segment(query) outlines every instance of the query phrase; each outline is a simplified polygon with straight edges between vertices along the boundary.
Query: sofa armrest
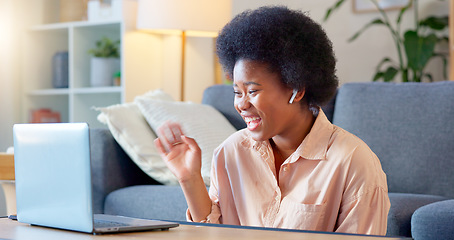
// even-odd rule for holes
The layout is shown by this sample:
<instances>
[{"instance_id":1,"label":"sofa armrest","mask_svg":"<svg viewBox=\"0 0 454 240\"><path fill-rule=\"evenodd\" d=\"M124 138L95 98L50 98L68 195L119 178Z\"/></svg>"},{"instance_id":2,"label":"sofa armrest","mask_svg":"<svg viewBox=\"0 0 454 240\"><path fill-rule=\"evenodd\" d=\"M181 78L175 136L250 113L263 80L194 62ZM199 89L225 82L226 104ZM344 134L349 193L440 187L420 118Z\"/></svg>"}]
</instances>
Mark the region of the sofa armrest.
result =
<instances>
[{"instance_id":1,"label":"sofa armrest","mask_svg":"<svg viewBox=\"0 0 454 240\"><path fill-rule=\"evenodd\" d=\"M434 202L446 200L448 198L440 196L420 194L402 193L389 193L389 198L391 203L391 207L388 214L387 229L387 236L400 236L411 237L411 218L415 210L425 205L430 204Z\"/></svg>"},{"instance_id":2,"label":"sofa armrest","mask_svg":"<svg viewBox=\"0 0 454 240\"><path fill-rule=\"evenodd\" d=\"M93 205L94 211L96 213L103 213L104 209L104 202L107 195L111 192L120 188L136 185L147 184L159 184L137 167L129 157L118 144L113 137L108 129L90 129L90 147L91 153Z\"/></svg>"},{"instance_id":3,"label":"sofa armrest","mask_svg":"<svg viewBox=\"0 0 454 240\"><path fill-rule=\"evenodd\" d=\"M452 239L454 235L454 198L449 200L441 201L426 205L416 210L413 215L411 219L411 231L413 239L439 240L440 239Z\"/></svg>"}]
</instances>

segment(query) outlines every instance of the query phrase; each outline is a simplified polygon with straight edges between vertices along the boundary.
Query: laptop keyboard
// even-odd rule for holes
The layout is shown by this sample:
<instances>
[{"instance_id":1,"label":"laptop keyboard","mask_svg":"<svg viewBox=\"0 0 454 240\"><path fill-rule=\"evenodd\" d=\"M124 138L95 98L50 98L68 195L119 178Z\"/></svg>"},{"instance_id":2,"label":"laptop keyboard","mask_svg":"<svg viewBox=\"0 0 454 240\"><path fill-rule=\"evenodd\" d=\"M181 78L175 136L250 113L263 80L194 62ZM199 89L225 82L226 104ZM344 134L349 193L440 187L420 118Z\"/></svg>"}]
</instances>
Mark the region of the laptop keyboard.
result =
<instances>
[{"instance_id":1,"label":"laptop keyboard","mask_svg":"<svg viewBox=\"0 0 454 240\"><path fill-rule=\"evenodd\" d=\"M119 227L130 226L129 224L117 222L112 221L108 221L96 219L94 221L94 227L97 228L114 227Z\"/></svg>"}]
</instances>

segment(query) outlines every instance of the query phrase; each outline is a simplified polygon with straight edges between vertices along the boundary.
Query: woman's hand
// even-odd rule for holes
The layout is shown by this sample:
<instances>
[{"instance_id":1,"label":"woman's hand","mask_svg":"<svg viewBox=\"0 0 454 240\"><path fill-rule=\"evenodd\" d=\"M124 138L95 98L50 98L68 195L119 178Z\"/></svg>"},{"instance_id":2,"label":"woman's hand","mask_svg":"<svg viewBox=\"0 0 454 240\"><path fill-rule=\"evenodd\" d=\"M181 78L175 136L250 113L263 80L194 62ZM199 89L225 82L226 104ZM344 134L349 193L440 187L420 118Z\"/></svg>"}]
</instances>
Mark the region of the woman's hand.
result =
<instances>
[{"instance_id":1,"label":"woman's hand","mask_svg":"<svg viewBox=\"0 0 454 240\"><path fill-rule=\"evenodd\" d=\"M157 129L159 138L154 141L166 164L171 171L177 178L181 186L187 202L189 210L193 220L199 222L205 220L211 211L211 201L201 175L201 151L195 140L184 135L179 124L172 122L167 122Z\"/></svg>"},{"instance_id":2,"label":"woman's hand","mask_svg":"<svg viewBox=\"0 0 454 240\"><path fill-rule=\"evenodd\" d=\"M163 124L157 131L159 137L154 141L159 151L167 166L176 177L180 183L195 179L201 177L201 151L195 140L184 135L179 124L170 121Z\"/></svg>"}]
</instances>

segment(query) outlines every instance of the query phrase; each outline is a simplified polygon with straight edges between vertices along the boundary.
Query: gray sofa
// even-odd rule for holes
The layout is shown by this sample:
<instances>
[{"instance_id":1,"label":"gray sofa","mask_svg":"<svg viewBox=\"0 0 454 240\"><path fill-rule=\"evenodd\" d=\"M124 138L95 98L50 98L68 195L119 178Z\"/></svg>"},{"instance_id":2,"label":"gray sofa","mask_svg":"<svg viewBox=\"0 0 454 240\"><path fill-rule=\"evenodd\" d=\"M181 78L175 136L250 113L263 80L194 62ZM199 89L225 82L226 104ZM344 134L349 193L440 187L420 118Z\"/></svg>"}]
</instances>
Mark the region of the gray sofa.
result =
<instances>
[{"instance_id":1,"label":"gray sofa","mask_svg":"<svg viewBox=\"0 0 454 240\"><path fill-rule=\"evenodd\" d=\"M439 82L435 83L407 83L403 84L385 83L349 83L340 87L336 96L328 105L323 107L326 114L333 123L355 134L366 142L378 156L387 175L391 207L388 217L388 236L411 236L415 239L452 239L454 235L454 122L454 82ZM166 186L160 185L140 170L117 144L107 129L91 129L91 136L94 198L95 212L145 218L184 221L187 206L181 189L177 186ZM212 105L227 117L237 129L244 128L244 123L233 107L233 91L231 86L217 85L208 88L204 93L203 103Z\"/></svg>"}]
</instances>

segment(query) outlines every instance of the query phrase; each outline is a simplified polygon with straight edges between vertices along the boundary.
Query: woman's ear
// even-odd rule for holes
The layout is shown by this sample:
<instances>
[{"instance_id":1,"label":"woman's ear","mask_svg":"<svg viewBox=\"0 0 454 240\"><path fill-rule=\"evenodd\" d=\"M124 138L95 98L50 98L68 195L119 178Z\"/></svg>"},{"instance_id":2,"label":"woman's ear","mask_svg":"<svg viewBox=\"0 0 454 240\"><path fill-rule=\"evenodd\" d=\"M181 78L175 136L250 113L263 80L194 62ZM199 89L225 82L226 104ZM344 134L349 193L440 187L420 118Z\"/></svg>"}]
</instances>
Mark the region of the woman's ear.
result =
<instances>
[{"instance_id":1,"label":"woman's ear","mask_svg":"<svg viewBox=\"0 0 454 240\"><path fill-rule=\"evenodd\" d=\"M293 92L289 102L289 104L293 104L291 103L296 102L302 101L300 100L304 97L305 91L304 89L302 90L293 89Z\"/></svg>"}]
</instances>

